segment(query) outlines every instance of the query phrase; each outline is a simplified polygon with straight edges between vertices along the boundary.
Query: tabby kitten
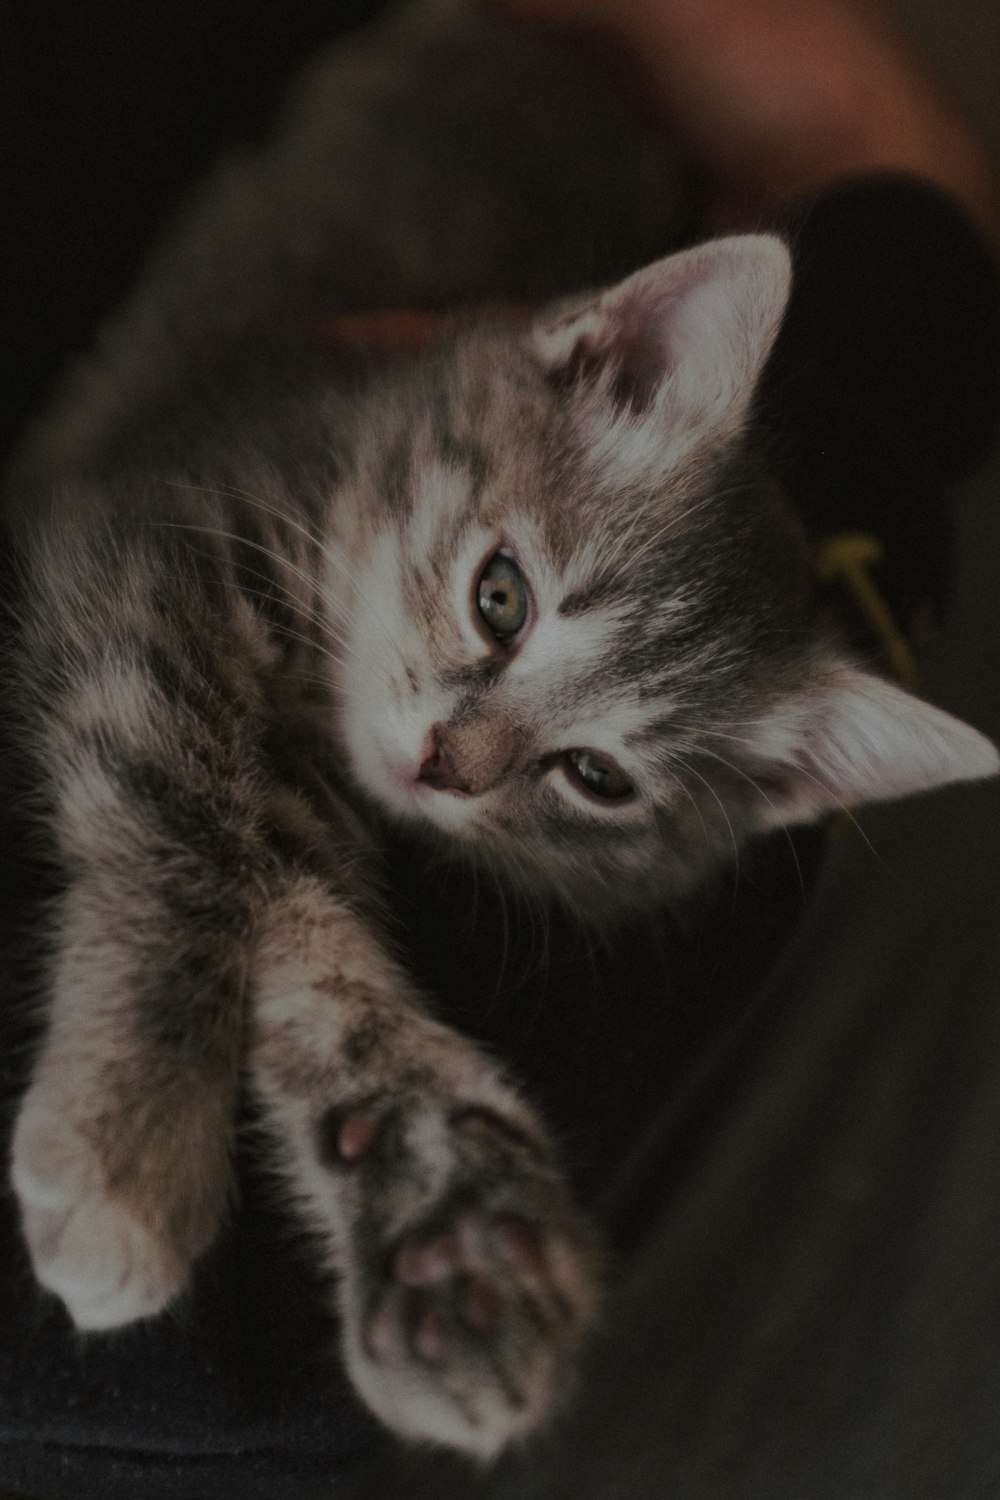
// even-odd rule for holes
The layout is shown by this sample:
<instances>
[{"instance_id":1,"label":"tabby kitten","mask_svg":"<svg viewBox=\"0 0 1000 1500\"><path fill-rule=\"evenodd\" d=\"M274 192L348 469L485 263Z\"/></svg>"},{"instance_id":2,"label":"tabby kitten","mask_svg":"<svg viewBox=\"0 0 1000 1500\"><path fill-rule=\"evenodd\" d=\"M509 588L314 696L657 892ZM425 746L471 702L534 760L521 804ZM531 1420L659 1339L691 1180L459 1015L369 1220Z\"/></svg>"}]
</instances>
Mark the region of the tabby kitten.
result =
<instances>
[{"instance_id":1,"label":"tabby kitten","mask_svg":"<svg viewBox=\"0 0 1000 1500\"><path fill-rule=\"evenodd\" d=\"M851 663L815 626L795 533L753 451L751 403L789 293L789 254L774 237L719 240L659 261L611 288L542 311L525 330L470 326L415 361L343 383L305 356L230 344L207 381L183 383L14 510L15 540L27 590L15 667L21 743L36 764L67 885L51 921L49 1025L16 1126L11 1170L35 1274L83 1329L109 1329L158 1313L175 1299L226 1214L237 1081L245 1067L295 1199L334 1271L345 1364L361 1397L396 1432L489 1457L542 1422L567 1385L595 1302L596 1254L540 1120L495 1062L436 1020L395 960L382 929L376 847L382 818L402 820L517 881L555 891L592 919L681 897L756 834L843 806L995 773L999 757L982 735Z\"/></svg>"}]
</instances>

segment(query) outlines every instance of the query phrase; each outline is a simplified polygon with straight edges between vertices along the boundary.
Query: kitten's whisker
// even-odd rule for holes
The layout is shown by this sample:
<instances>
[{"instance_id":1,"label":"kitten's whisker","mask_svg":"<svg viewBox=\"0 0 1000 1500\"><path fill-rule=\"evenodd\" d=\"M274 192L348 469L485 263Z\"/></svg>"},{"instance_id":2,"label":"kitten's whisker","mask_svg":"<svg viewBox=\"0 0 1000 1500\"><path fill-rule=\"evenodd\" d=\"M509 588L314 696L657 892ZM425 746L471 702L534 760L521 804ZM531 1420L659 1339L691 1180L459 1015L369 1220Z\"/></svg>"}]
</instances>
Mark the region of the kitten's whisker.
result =
<instances>
[{"instance_id":1,"label":"kitten's whisker","mask_svg":"<svg viewBox=\"0 0 1000 1500\"><path fill-rule=\"evenodd\" d=\"M716 500L725 498L727 494L740 492L740 486L734 486L730 491L714 492L698 500L681 511L672 513L661 527L650 535L642 538L638 547L632 549L630 545L637 532L641 532L647 513L640 507L634 516L631 523L620 536L614 546L602 561L602 578L608 560L613 566L613 571L605 579L607 586L614 586L628 570L634 569L636 563L668 541L683 525ZM627 556L622 555L627 549Z\"/></svg>"},{"instance_id":2,"label":"kitten's whisker","mask_svg":"<svg viewBox=\"0 0 1000 1500\"><path fill-rule=\"evenodd\" d=\"M849 820L873 856L884 869L889 870L887 866L851 808L841 800L831 796L830 788L820 777L808 771L800 765L796 765L795 772L821 788L826 798L830 800L831 810L835 808ZM704 728L694 732L725 739L754 749L758 748L753 741L710 728ZM775 721L764 720L731 721L735 723L743 722L750 725L758 723L767 724Z\"/></svg>"},{"instance_id":3,"label":"kitten's whisker","mask_svg":"<svg viewBox=\"0 0 1000 1500\"><path fill-rule=\"evenodd\" d=\"M502 921L502 944L496 989L496 996L499 1000L501 983L506 974L509 956L509 945L510 937L507 892L505 884L502 880L497 880L496 884L500 902Z\"/></svg>"},{"instance_id":4,"label":"kitten's whisker","mask_svg":"<svg viewBox=\"0 0 1000 1500\"><path fill-rule=\"evenodd\" d=\"M689 789L684 783L682 777L677 775L672 775L671 778L675 785L681 790L691 803L701 824L707 845L711 847L712 843L704 816L698 803Z\"/></svg>"},{"instance_id":5,"label":"kitten's whisker","mask_svg":"<svg viewBox=\"0 0 1000 1500\"><path fill-rule=\"evenodd\" d=\"M165 528L188 531L217 537L224 540L235 542L261 554L302 581L312 595L319 592L318 581L287 557L275 552L261 543L249 539L239 533L218 528L181 522L159 521L150 521L149 525Z\"/></svg>"},{"instance_id":6,"label":"kitten's whisker","mask_svg":"<svg viewBox=\"0 0 1000 1500\"><path fill-rule=\"evenodd\" d=\"M304 536L313 548L319 550L323 548L322 537L318 529L315 531L275 505L268 504L262 497L254 495L233 485L221 485L211 486L155 476L149 476L173 488L181 489L243 501L261 510Z\"/></svg>"},{"instance_id":7,"label":"kitten's whisker","mask_svg":"<svg viewBox=\"0 0 1000 1500\"><path fill-rule=\"evenodd\" d=\"M647 554L662 546L686 523L693 519L708 507L735 495L744 494L745 487L738 483L721 490L711 490L681 510L672 512L659 529L642 539L638 547L631 550L630 545L637 532L641 532L648 511L639 506L630 524L619 536L615 544L602 559L601 573L604 578L604 569L610 561L614 569L604 580L612 587L625 573ZM628 556L621 556L628 549Z\"/></svg>"},{"instance_id":8,"label":"kitten's whisker","mask_svg":"<svg viewBox=\"0 0 1000 1500\"><path fill-rule=\"evenodd\" d=\"M686 773L693 776L702 783L713 798L721 811L729 832L734 854L735 883L734 892L734 906L735 904L735 892L739 885L740 869L739 845L727 809L718 794L709 781L693 768L690 763L682 760L681 763ZM693 749L696 747L687 747Z\"/></svg>"},{"instance_id":9,"label":"kitten's whisker","mask_svg":"<svg viewBox=\"0 0 1000 1500\"><path fill-rule=\"evenodd\" d=\"M746 771L714 752L702 746L701 753L717 760L723 765L749 783L774 814L778 813L774 802L763 789ZM805 897L805 883L798 854L789 827L779 820L776 826L780 827L791 853L796 872L801 894Z\"/></svg>"},{"instance_id":10,"label":"kitten's whisker","mask_svg":"<svg viewBox=\"0 0 1000 1500\"><path fill-rule=\"evenodd\" d=\"M332 601L320 591L315 581L306 573L286 558L259 543L251 541L239 535L222 529L177 522L156 521L148 524L175 529L199 533L237 542L259 552L303 581L312 592L319 595L332 608ZM332 628L324 621L326 631L337 644L347 650L349 655L355 654L349 641L337 637ZM290 602L300 604L279 580L267 578L267 582L281 588ZM383 663L378 661L380 671L384 671ZM239 587L238 582L233 578L233 586ZM333 661L339 660L327 652ZM372 665L366 662L366 670Z\"/></svg>"},{"instance_id":11,"label":"kitten's whisker","mask_svg":"<svg viewBox=\"0 0 1000 1500\"><path fill-rule=\"evenodd\" d=\"M258 509L304 537L312 549L350 580L353 576L346 564L324 543L321 533L302 523L279 507L269 504L260 497L233 486L209 486L168 479L159 480L172 487L242 501ZM266 551L261 545L234 533L232 538ZM280 559L294 570L295 564L290 557L285 556ZM319 582L313 578L312 585L315 592L321 593ZM278 560L279 554L270 553L273 559Z\"/></svg>"},{"instance_id":12,"label":"kitten's whisker","mask_svg":"<svg viewBox=\"0 0 1000 1500\"><path fill-rule=\"evenodd\" d=\"M473 932L478 924L480 892L479 894L479 870L477 861L473 860L469 862L469 873L471 878L472 898L470 915Z\"/></svg>"},{"instance_id":13,"label":"kitten's whisker","mask_svg":"<svg viewBox=\"0 0 1000 1500\"><path fill-rule=\"evenodd\" d=\"M550 972L551 938L551 931L546 904L537 893L534 897L535 908L537 912L542 939L541 961L539 969L544 984Z\"/></svg>"},{"instance_id":14,"label":"kitten's whisker","mask_svg":"<svg viewBox=\"0 0 1000 1500\"><path fill-rule=\"evenodd\" d=\"M322 559L329 564L351 584L355 582L355 574L349 565L332 549L327 545L318 529L314 531L296 520L278 507L269 504L261 498L235 487L213 488L189 484L183 485L176 481L167 480L166 483L181 487L241 500L257 508L301 534L319 554ZM387 642L396 639L390 625L376 615L380 628L384 631ZM314 582L315 591L325 598L318 582Z\"/></svg>"},{"instance_id":15,"label":"kitten's whisker","mask_svg":"<svg viewBox=\"0 0 1000 1500\"><path fill-rule=\"evenodd\" d=\"M275 632L283 637L300 641L311 650L315 650L326 656L338 666L344 666L344 658L339 657L313 637L309 637L282 624L274 626ZM299 607L293 596L285 596L288 607L308 622L315 624L327 634L334 644L350 649L347 642L341 640L330 631L326 623ZM243 594L251 594L266 600L273 598L271 592L248 588L233 579L222 580L227 588L234 589ZM250 576L258 577L272 586L273 581L264 575L251 572ZM195 555L208 556L193 549Z\"/></svg>"},{"instance_id":16,"label":"kitten's whisker","mask_svg":"<svg viewBox=\"0 0 1000 1500\"><path fill-rule=\"evenodd\" d=\"M495 867L496 858L495 852L487 846L477 851L479 858L477 862L489 880L496 897L497 902L502 904L504 898L503 881L498 878ZM501 990L504 974L503 961L498 968L497 976L490 1002L490 1014L494 1012L501 997Z\"/></svg>"},{"instance_id":17,"label":"kitten's whisker","mask_svg":"<svg viewBox=\"0 0 1000 1500\"><path fill-rule=\"evenodd\" d=\"M268 585L268 590L257 590L245 587L241 582L235 579L225 580L228 586L266 600L274 598L273 588L278 587L285 604L290 610L308 623L314 625L321 634L327 637L339 646L349 647L349 643L346 637L339 636L333 629L329 620L317 609L303 604L279 583L266 575L250 569L240 569L245 576L259 579Z\"/></svg>"}]
</instances>

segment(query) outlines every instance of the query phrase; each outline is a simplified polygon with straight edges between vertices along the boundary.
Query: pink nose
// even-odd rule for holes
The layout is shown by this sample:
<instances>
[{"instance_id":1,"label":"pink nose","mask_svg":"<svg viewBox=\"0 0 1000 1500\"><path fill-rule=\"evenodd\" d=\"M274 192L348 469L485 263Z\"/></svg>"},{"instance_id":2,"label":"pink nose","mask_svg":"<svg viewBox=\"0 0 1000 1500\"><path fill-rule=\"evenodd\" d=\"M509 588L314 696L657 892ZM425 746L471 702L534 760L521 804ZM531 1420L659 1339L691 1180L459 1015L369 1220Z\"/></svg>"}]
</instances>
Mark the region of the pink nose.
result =
<instances>
[{"instance_id":1,"label":"pink nose","mask_svg":"<svg viewBox=\"0 0 1000 1500\"><path fill-rule=\"evenodd\" d=\"M455 750L447 735L447 731L441 726L434 726L430 732L430 750L421 764L417 780L438 790L466 794L473 790L468 776L464 774L456 759Z\"/></svg>"}]
</instances>

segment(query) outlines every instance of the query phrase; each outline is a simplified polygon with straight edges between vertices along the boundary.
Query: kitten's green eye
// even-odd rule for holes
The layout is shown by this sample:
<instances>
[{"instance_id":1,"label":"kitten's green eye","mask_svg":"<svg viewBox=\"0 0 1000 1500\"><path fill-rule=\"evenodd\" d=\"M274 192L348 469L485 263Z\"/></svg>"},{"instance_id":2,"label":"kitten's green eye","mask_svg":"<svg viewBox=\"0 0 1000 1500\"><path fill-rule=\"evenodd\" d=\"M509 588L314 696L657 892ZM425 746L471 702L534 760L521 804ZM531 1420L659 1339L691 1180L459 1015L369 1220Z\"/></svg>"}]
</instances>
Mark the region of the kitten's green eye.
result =
<instances>
[{"instance_id":1,"label":"kitten's green eye","mask_svg":"<svg viewBox=\"0 0 1000 1500\"><path fill-rule=\"evenodd\" d=\"M479 612L492 633L502 641L512 639L522 628L527 618L529 603L527 583L513 558L498 550L487 563L479 579L477 600Z\"/></svg>"},{"instance_id":2,"label":"kitten's green eye","mask_svg":"<svg viewBox=\"0 0 1000 1500\"><path fill-rule=\"evenodd\" d=\"M591 794L604 800L621 800L634 795L634 786L615 763L588 750L566 751L564 761L571 778Z\"/></svg>"}]
</instances>

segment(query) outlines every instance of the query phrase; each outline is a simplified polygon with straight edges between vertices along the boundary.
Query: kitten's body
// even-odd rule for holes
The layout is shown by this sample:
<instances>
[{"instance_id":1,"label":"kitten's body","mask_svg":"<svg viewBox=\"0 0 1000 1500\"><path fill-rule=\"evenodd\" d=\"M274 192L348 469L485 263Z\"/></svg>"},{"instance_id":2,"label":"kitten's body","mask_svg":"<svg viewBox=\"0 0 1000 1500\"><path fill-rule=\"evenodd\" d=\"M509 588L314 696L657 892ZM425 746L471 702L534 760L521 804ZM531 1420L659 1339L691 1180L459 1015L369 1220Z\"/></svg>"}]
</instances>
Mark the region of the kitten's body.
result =
<instances>
[{"instance_id":1,"label":"kitten's body","mask_svg":"<svg viewBox=\"0 0 1000 1500\"><path fill-rule=\"evenodd\" d=\"M815 629L797 540L747 436L752 399L787 297L788 254L766 236L724 241L656 264L613 290L542 314L528 330L468 329L410 366L338 380L312 355L277 349L330 221L302 187L276 241L264 190L287 159L274 147L266 170L243 177L218 225L210 209L173 247L18 465L15 528L27 592L16 664L22 743L37 762L67 889L53 918L50 1026L15 1133L13 1173L36 1273L85 1329L115 1326L167 1306L216 1231L228 1198L232 1117L244 1063L296 1195L338 1277L345 1360L359 1391L396 1430L488 1455L542 1420L567 1382L594 1298L594 1253L535 1115L489 1059L430 1018L381 934L372 828L388 814L598 915L681 895L755 832L865 796L888 795L996 769L996 754L977 734L851 666ZM524 587L524 616L508 636L490 626L482 579L499 557ZM343 265L342 298L359 272L356 246ZM350 193L332 221L351 227ZM256 228L268 250L242 249Z\"/></svg>"}]
</instances>

